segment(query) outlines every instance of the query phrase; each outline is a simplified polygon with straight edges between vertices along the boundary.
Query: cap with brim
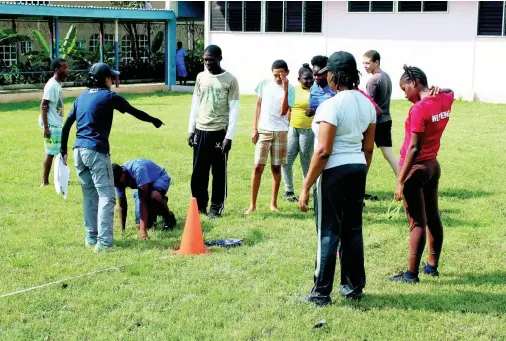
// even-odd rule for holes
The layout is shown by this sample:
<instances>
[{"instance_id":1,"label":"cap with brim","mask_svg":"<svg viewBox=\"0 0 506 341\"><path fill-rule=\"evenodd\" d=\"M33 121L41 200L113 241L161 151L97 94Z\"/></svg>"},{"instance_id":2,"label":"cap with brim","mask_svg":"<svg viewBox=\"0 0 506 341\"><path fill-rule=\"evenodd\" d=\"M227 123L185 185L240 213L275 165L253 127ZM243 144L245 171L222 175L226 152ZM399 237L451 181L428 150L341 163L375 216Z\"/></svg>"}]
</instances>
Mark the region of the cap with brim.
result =
<instances>
[{"instance_id":1,"label":"cap with brim","mask_svg":"<svg viewBox=\"0 0 506 341\"><path fill-rule=\"evenodd\" d=\"M111 77L115 77L121 74L119 73L121 72L111 69L108 64L102 63L95 63L90 69L89 73L94 76L98 78L104 77L104 78L108 76Z\"/></svg>"},{"instance_id":2,"label":"cap with brim","mask_svg":"<svg viewBox=\"0 0 506 341\"><path fill-rule=\"evenodd\" d=\"M339 51L332 54L328 59L326 67L322 68L319 72L320 75L329 71L338 71L357 70L357 66L356 61L354 57L351 53L343 51Z\"/></svg>"}]
</instances>

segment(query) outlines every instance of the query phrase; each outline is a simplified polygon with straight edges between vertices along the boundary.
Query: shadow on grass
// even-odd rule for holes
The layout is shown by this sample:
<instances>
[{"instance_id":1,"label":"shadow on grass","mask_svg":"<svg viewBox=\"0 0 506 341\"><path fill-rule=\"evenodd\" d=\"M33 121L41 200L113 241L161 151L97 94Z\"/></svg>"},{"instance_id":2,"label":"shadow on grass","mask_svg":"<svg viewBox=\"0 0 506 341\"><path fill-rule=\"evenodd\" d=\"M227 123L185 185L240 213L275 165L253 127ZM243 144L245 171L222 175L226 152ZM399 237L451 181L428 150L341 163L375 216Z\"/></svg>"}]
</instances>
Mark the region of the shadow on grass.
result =
<instances>
[{"instance_id":1,"label":"shadow on grass","mask_svg":"<svg viewBox=\"0 0 506 341\"><path fill-rule=\"evenodd\" d=\"M483 285L499 285L503 286L506 285L506 273L501 271L496 271L489 273L482 274L476 273L446 273L438 280L440 284L449 285L472 285L476 286Z\"/></svg>"},{"instance_id":2,"label":"shadow on grass","mask_svg":"<svg viewBox=\"0 0 506 341\"><path fill-rule=\"evenodd\" d=\"M444 198L468 199L484 197L490 196L492 193L486 191L480 190L457 189L443 189L439 191L439 197Z\"/></svg>"},{"instance_id":3,"label":"shadow on grass","mask_svg":"<svg viewBox=\"0 0 506 341\"><path fill-rule=\"evenodd\" d=\"M385 225L396 224L400 222L408 222L403 208L396 214L388 214L388 206L367 205L364 209L365 220L375 224ZM457 209L441 209L440 212L441 219L444 227L465 227L478 228L483 226L480 222L476 221L460 219L456 217L462 216L462 211ZM397 203L392 206L391 211L393 211L399 204ZM376 215L373 217L367 217L367 214L371 214Z\"/></svg>"},{"instance_id":4,"label":"shadow on grass","mask_svg":"<svg viewBox=\"0 0 506 341\"><path fill-rule=\"evenodd\" d=\"M438 312L459 312L463 314L469 313L482 314L498 314L499 316L506 313L506 294L502 293L461 291L457 292L448 292L430 293L422 295L420 293L406 294L401 294L397 293L391 294L372 294L366 295L360 303L353 303L347 302L344 304L352 306L356 309L363 311L367 311L371 309L383 309L388 308L408 310L420 310Z\"/></svg>"},{"instance_id":5,"label":"shadow on grass","mask_svg":"<svg viewBox=\"0 0 506 341\"><path fill-rule=\"evenodd\" d=\"M469 199L489 196L493 194L487 191L479 190L474 190L453 188L445 189L439 188L439 198L446 198ZM393 188L392 191L368 191L369 194L376 195L380 201L384 201L390 203L393 199ZM366 199L366 204L371 201Z\"/></svg>"}]
</instances>

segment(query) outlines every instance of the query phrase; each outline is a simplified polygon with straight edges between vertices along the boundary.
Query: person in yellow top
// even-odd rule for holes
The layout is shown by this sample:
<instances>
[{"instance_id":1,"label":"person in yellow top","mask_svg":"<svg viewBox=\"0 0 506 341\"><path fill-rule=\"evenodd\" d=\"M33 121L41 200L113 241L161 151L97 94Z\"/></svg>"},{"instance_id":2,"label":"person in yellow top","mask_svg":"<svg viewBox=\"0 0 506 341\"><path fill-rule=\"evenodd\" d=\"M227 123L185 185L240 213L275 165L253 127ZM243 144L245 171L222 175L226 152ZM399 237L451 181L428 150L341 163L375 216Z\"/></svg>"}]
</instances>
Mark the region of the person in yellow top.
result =
<instances>
[{"instance_id":1,"label":"person in yellow top","mask_svg":"<svg viewBox=\"0 0 506 341\"><path fill-rule=\"evenodd\" d=\"M290 118L290 125L288 135L288 148L287 163L282 166L282 172L285 185L285 193L284 197L291 202L297 202L298 200L294 193L293 176L292 170L293 164L299 153L304 178L308 171L314 147L314 135L312 131L312 123L315 112L309 106L310 89L314 81L312 71L308 64L304 64L299 70L299 74L298 78L299 82L295 87L295 104L291 109Z\"/></svg>"}]
</instances>

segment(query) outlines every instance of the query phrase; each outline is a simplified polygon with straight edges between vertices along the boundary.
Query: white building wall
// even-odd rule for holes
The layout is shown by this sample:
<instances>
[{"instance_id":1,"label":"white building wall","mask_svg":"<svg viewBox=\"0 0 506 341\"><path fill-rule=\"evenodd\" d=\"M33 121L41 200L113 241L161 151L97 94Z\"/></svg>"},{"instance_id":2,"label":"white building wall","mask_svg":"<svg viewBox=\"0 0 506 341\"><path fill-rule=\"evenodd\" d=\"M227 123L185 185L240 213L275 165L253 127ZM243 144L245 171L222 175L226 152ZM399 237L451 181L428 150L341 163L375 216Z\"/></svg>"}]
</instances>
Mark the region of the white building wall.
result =
<instances>
[{"instance_id":1,"label":"white building wall","mask_svg":"<svg viewBox=\"0 0 506 341\"><path fill-rule=\"evenodd\" d=\"M223 50L223 67L232 72L238 79L243 94L252 94L257 83L262 79L270 76L270 66L275 59L285 59L291 70L290 81L296 82L298 69L305 62L309 63L312 56L319 54L329 55L337 50L345 50L353 53L359 64L361 64L363 53L370 49L378 50L382 58L382 67L391 77L394 83L393 98L403 98L403 94L396 84L402 73L403 64L418 66L426 72L429 83L454 89L457 98L494 102L506 102L506 97L499 83L503 77L497 77L497 72L503 72L502 61L506 60L506 37L485 38L476 36L478 9L478 1L450 1L448 13L347 13L347 1L324 1L323 12L323 34L209 32L208 8L206 8L206 44L218 44ZM365 87L367 76L360 65L358 69L364 73L361 87Z\"/></svg>"}]
</instances>

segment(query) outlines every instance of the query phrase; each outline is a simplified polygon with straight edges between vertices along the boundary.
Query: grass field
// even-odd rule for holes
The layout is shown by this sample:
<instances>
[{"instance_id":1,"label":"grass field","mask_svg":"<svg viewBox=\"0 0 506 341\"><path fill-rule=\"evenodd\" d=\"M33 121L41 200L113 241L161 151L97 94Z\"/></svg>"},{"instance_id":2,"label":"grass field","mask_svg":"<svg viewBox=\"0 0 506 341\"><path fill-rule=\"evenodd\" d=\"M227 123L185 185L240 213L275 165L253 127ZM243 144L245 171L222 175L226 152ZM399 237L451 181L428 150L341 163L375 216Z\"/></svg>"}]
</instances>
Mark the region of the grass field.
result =
<instances>
[{"instance_id":1,"label":"grass field","mask_svg":"<svg viewBox=\"0 0 506 341\"><path fill-rule=\"evenodd\" d=\"M113 162L121 163L134 158L147 157L165 167L174 181L169 193L169 206L177 215L178 229L170 232L153 231L148 242L138 242L131 208L126 233L121 235L117 214L115 218L115 252L97 255L84 247L81 191L72 165L70 194L67 202L55 194L54 187L39 188L43 149L41 132L37 125L38 102L0 105L0 137L3 145L0 160L0 295L26 288L114 266L127 266L0 299L0 340L506 340L506 170L506 106L457 102L443 140L439 159L442 167L440 205L445 235L439 278L425 278L417 285L385 283L386 277L406 267L408 228L403 215L390 219L385 215L392 199L395 179L381 153L376 150L368 181L368 192L379 195L380 202L368 202L364 212L364 233L367 281L364 299L358 303L345 301L335 294L333 306L319 308L298 303L295 298L308 293L312 285L316 240L313 215L300 213L295 205L281 200L279 214L269 214L270 174L265 173L259 198L259 211L249 217L242 214L248 206L250 179L254 150L249 136L255 97L242 97L239 130L229 158L229 196L224 217L219 220L201 219L206 240L221 238L245 238L245 245L230 250L211 247L211 255L192 257L173 256L170 252L179 242L190 197L189 184L192 154L185 141L191 96L187 94L154 94L150 96L128 96L134 105L163 120L167 124L159 130L128 115L116 114L110 141ZM393 105L394 147L397 152L402 141L403 123L410 104L406 101L395 101ZM300 163L296 160L296 188L301 189ZM312 327L324 318L324 327L312 331ZM72 103L70 99L65 102L67 111ZM70 142L76 138L73 128Z\"/></svg>"}]
</instances>

